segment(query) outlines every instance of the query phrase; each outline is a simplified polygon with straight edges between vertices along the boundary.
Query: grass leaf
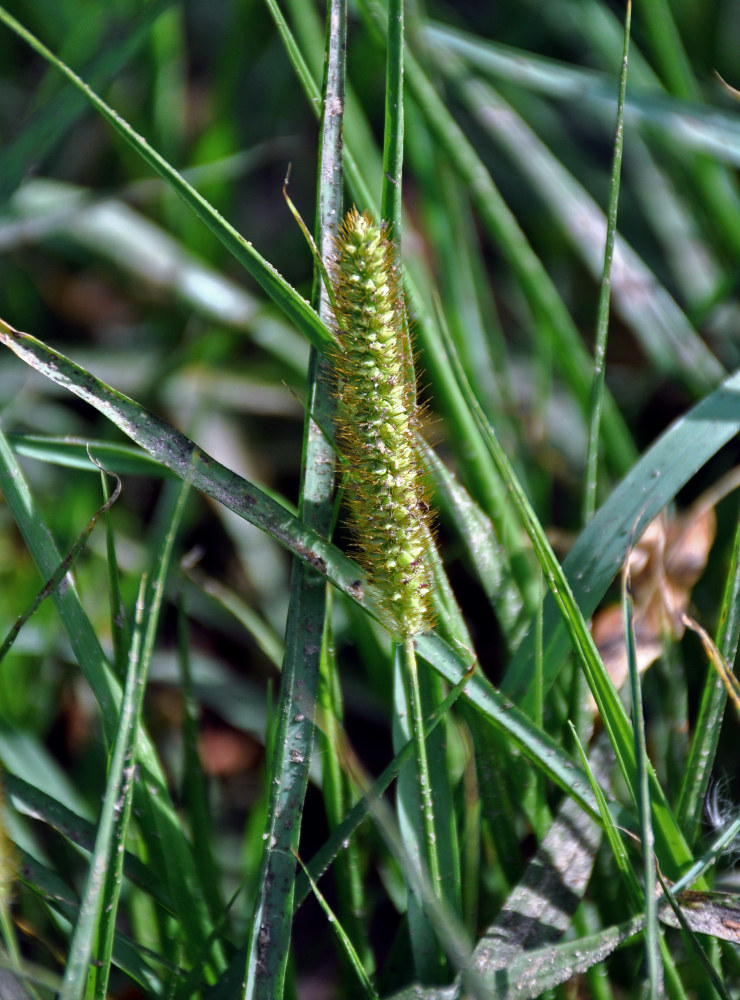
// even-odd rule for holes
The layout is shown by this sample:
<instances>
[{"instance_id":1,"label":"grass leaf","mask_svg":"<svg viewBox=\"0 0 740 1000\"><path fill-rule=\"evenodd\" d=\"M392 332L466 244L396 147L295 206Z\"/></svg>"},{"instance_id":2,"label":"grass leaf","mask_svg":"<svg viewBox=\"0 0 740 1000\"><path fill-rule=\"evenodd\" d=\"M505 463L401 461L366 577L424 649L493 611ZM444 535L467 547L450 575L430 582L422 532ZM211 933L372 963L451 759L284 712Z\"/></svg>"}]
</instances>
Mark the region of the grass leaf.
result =
<instances>
[{"instance_id":1,"label":"grass leaf","mask_svg":"<svg viewBox=\"0 0 740 1000\"><path fill-rule=\"evenodd\" d=\"M84 95L95 109L156 173L164 179L186 204L209 228L305 335L314 346L320 348L331 342L331 336L326 327L309 305L255 249L163 157L116 112L108 105L76 74L59 59L30 32L4 9L0 6L0 20L20 37L43 58L58 69L72 85Z\"/></svg>"}]
</instances>

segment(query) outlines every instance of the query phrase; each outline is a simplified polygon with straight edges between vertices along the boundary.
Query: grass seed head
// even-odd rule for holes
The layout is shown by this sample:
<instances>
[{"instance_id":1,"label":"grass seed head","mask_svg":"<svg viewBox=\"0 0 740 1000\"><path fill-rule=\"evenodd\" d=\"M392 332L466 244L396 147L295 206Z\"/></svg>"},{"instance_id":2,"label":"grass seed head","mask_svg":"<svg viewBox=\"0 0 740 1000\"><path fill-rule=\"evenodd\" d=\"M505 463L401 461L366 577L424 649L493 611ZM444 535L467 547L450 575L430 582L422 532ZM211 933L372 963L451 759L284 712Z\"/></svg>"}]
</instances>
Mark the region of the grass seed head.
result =
<instances>
[{"instance_id":1,"label":"grass seed head","mask_svg":"<svg viewBox=\"0 0 740 1000\"><path fill-rule=\"evenodd\" d=\"M338 235L331 276L335 287L338 333L344 351L336 355L338 441L348 467L346 493L355 540L356 555L381 597L381 608L389 628L397 635L412 636L424 630L431 622L426 550L430 515L420 462L414 442L416 419L413 371L404 351L405 317L402 283L386 227L354 209L349 212Z\"/></svg>"}]
</instances>

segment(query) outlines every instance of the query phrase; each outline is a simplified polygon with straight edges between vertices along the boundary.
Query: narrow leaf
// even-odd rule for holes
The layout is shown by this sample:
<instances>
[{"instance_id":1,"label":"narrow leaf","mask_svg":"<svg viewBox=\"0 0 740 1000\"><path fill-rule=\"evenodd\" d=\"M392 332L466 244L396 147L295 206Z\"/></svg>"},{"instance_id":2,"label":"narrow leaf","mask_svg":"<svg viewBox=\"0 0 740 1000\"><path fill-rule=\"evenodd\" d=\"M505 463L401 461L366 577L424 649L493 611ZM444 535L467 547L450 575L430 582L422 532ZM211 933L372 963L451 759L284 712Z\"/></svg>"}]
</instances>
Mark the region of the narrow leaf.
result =
<instances>
[{"instance_id":1,"label":"narrow leaf","mask_svg":"<svg viewBox=\"0 0 740 1000\"><path fill-rule=\"evenodd\" d=\"M26 42L35 51L63 74L70 83L86 97L91 104L125 141L131 145L151 168L164 179L186 204L211 230L230 252L258 282L267 293L304 334L315 347L321 348L333 340L325 325L311 307L259 253L163 157L116 112L108 105L76 74L60 60L30 32L4 9L0 6L0 20Z\"/></svg>"}]
</instances>

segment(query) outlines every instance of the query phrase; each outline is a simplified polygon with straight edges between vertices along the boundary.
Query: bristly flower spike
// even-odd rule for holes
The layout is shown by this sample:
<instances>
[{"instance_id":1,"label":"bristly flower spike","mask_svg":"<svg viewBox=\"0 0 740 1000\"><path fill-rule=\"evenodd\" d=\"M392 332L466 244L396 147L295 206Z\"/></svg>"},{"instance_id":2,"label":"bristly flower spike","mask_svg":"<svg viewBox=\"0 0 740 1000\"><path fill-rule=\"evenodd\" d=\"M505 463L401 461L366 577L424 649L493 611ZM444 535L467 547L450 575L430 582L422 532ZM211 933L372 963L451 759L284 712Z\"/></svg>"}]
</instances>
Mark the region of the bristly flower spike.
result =
<instances>
[{"instance_id":1,"label":"bristly flower spike","mask_svg":"<svg viewBox=\"0 0 740 1000\"><path fill-rule=\"evenodd\" d=\"M335 257L331 270L336 302L337 335L344 351L336 351L338 443L348 465L346 494L352 521L357 557L380 596L380 607L387 626L397 637L410 638L431 626L429 583L425 554L429 535L430 511L414 437L418 418L412 368L404 350L405 316L402 283L385 225L379 225L366 213L350 210L337 236Z\"/></svg>"}]
</instances>

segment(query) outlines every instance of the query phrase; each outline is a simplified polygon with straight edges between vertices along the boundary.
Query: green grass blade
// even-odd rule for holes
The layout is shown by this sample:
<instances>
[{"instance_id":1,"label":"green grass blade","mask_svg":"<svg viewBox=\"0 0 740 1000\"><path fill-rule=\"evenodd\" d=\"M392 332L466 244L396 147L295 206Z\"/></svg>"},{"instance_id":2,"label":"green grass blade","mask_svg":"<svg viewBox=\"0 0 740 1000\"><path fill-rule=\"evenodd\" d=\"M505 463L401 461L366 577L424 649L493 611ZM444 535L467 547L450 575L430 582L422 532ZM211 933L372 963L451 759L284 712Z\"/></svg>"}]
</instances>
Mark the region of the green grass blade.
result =
<instances>
[{"instance_id":1,"label":"green grass blade","mask_svg":"<svg viewBox=\"0 0 740 1000\"><path fill-rule=\"evenodd\" d=\"M373 596L365 585L365 575L360 568L311 528L264 492L202 452L183 434L133 401L106 385L62 355L26 334L19 333L0 320L0 340L29 365L82 398L101 412L133 440L178 477L189 475L192 485L228 507L269 534L310 565L324 572L328 579L364 607L371 608Z\"/></svg>"},{"instance_id":2,"label":"green grass blade","mask_svg":"<svg viewBox=\"0 0 740 1000\"><path fill-rule=\"evenodd\" d=\"M140 660L143 635L143 601L144 582L142 580L117 734L114 741L94 846L79 910L71 938L59 1000L83 1000L91 968L95 968L96 996L105 995L112 951L114 925L119 893L123 851L132 798L135 769L134 751L139 714L141 710L146 664ZM103 948L93 964L93 951L97 935ZM109 881L110 869L116 866L118 878L113 874L113 882Z\"/></svg>"},{"instance_id":3,"label":"green grass blade","mask_svg":"<svg viewBox=\"0 0 740 1000\"><path fill-rule=\"evenodd\" d=\"M20 37L44 59L59 70L71 84L83 94L95 109L159 176L163 178L185 203L211 230L230 252L245 268L315 347L320 348L331 342L332 337L325 325L311 307L245 239L141 136L92 90L89 86L3 8L0 6L0 20Z\"/></svg>"},{"instance_id":4,"label":"green grass blade","mask_svg":"<svg viewBox=\"0 0 740 1000\"><path fill-rule=\"evenodd\" d=\"M708 851L696 860L672 886L672 890L675 896L684 889L692 885L724 855L726 855L740 834L740 817L736 817L717 837Z\"/></svg>"},{"instance_id":5,"label":"green grass blade","mask_svg":"<svg viewBox=\"0 0 740 1000\"><path fill-rule=\"evenodd\" d=\"M315 880L319 879L344 847L362 821L367 817L374 802L384 794L405 764L412 760L415 750L415 742L410 738L396 754L391 762L371 785L363 790L363 796L353 807L342 822L336 828L308 865L308 869ZM426 722L424 734L427 741L450 709L459 698L470 678L470 673L463 672L454 684L447 696ZM305 878L298 880L296 891L296 909L304 902L311 889L307 881ZM335 744L335 753L340 754L340 746Z\"/></svg>"},{"instance_id":6,"label":"green grass blade","mask_svg":"<svg viewBox=\"0 0 740 1000\"><path fill-rule=\"evenodd\" d=\"M313 744L314 721L312 717L320 656L325 598L324 580L304 563L295 562L293 568L290 609L286 630L286 643L279 698L278 724L270 770L270 804L257 898L253 914L247 963L246 997L272 997L281 993L289 949L295 874L295 857Z\"/></svg>"},{"instance_id":7,"label":"green grass blade","mask_svg":"<svg viewBox=\"0 0 740 1000\"><path fill-rule=\"evenodd\" d=\"M507 151L522 174L526 176L595 279L603 279L604 254L601 234L609 222L591 196L507 103L489 86L477 81L460 81L461 67L453 62L449 70L481 124ZM714 387L724 373L723 367L695 330L685 313L652 271L622 237L616 237L616 261L611 278L611 296L616 312L630 325L648 357L658 370L679 378L695 396Z\"/></svg>"},{"instance_id":8,"label":"green grass blade","mask_svg":"<svg viewBox=\"0 0 740 1000\"><path fill-rule=\"evenodd\" d=\"M493 431L473 396L454 356L450 355L450 361L496 466L509 491L531 541L549 587L562 615L565 628L588 683L617 756L617 760L629 787L636 791L636 764L630 724L619 698L598 654L590 632L567 579L517 478ZM666 865L678 866L689 859L689 852L671 814L656 778L651 770L651 791L654 796L659 853Z\"/></svg>"},{"instance_id":9,"label":"green grass blade","mask_svg":"<svg viewBox=\"0 0 740 1000\"><path fill-rule=\"evenodd\" d=\"M571 65L497 42L481 39L466 32L431 21L424 31L431 46L438 47L459 55L486 74L543 94L550 98L561 98L572 103L573 108L596 107L606 120L613 120L614 102L613 77L609 74ZM640 127L649 135L659 134L667 146L679 154L688 149L710 154L715 159L737 165L740 161L740 126L735 115L692 102L676 100L655 93L654 78L651 73L649 81L642 79L639 93L637 87L625 101L626 124ZM609 46L609 60L613 59L615 47Z\"/></svg>"},{"instance_id":10,"label":"green grass blade","mask_svg":"<svg viewBox=\"0 0 740 1000\"><path fill-rule=\"evenodd\" d=\"M740 392L740 371L730 376L712 393L677 420L654 442L598 511L590 525L581 534L562 565L584 618L592 615L625 560L633 532L636 537L710 458L740 431L737 397ZM548 691L562 666L570 646L566 631L552 602L548 600L544 619L545 637L544 687ZM533 698L530 688L534 672L531 639L527 637L509 665L501 689L528 711Z\"/></svg>"},{"instance_id":11,"label":"green grass blade","mask_svg":"<svg viewBox=\"0 0 740 1000\"><path fill-rule=\"evenodd\" d=\"M393 727L394 749L398 749L411 738L415 746L414 760L406 765L399 774L396 803L401 840L410 865L427 875L430 890L438 899L442 899L442 871L438 849L433 788L424 730L418 667L412 638L403 643L394 643L394 714ZM415 974L422 982L437 983L445 974L444 958L437 944L433 923L415 884L407 881L407 914Z\"/></svg>"},{"instance_id":12,"label":"green grass blade","mask_svg":"<svg viewBox=\"0 0 740 1000\"><path fill-rule=\"evenodd\" d=\"M576 398L587 412L592 366L575 326L550 278L503 200L490 175L467 138L456 124L415 59L406 52L406 80L409 91L418 105L433 136L447 155L464 183L468 186L471 197L483 222L505 255L527 298L542 334L552 338L553 349ZM610 458L616 468L624 472L628 469L634 456L634 449L627 430L611 400L609 396L604 411L604 436Z\"/></svg>"},{"instance_id":13,"label":"green grass blade","mask_svg":"<svg viewBox=\"0 0 740 1000\"><path fill-rule=\"evenodd\" d=\"M246 966L245 997L251 1000L281 996L290 945L295 876L295 862L314 739L313 709L317 693L326 607L326 584L316 566L295 558L293 565L285 650L278 705L278 722L269 774L270 794L267 827L250 933ZM326 68L323 93L317 199L316 242L320 259L325 266L331 256L342 211L343 168L341 130L345 88L346 27L346 0L332 0L327 9ZM308 375L308 406L305 419L299 512L306 526L321 538L330 538L332 524L335 457L333 446L320 428L331 426L333 407L328 362L314 349L311 353ZM330 322L331 304L317 266L314 281L314 298L323 321Z\"/></svg>"},{"instance_id":14,"label":"green grass blade","mask_svg":"<svg viewBox=\"0 0 740 1000\"><path fill-rule=\"evenodd\" d=\"M633 906L637 909L642 905L642 893L638 882L631 867L628 855L619 832L613 824L605 795L590 765L588 758L574 726L569 722L570 729L576 745L580 759L587 776L598 806L603 829L621 876L625 882Z\"/></svg>"},{"instance_id":15,"label":"green grass blade","mask_svg":"<svg viewBox=\"0 0 740 1000\"><path fill-rule=\"evenodd\" d=\"M524 627L524 600L513 575L507 550L500 542L492 522L470 496L463 486L445 466L430 446L421 440L419 444L425 465L433 475L438 498L452 528L457 534L492 607L496 612L512 649L517 647Z\"/></svg>"},{"instance_id":16,"label":"green grass blade","mask_svg":"<svg viewBox=\"0 0 740 1000\"><path fill-rule=\"evenodd\" d=\"M364 117L361 106L348 90L344 119L346 128L344 158L344 171L348 185L357 203L377 214L379 200L367 177L380 175L380 164L374 169L376 157L373 134ZM274 0L265 0L267 6L279 32L280 36L297 74L310 108L319 118L322 106L319 88L294 36L280 10ZM311 18L311 9L300 1L300 27L305 28ZM311 28L311 34L317 34ZM314 65L321 65L314 60Z\"/></svg>"},{"instance_id":17,"label":"green grass blade","mask_svg":"<svg viewBox=\"0 0 740 1000\"><path fill-rule=\"evenodd\" d=\"M79 900L76 895L58 875L25 850L18 849L22 866L19 881L73 926L79 909ZM158 967L169 967L171 971L176 971L176 967L136 945L132 940L121 932L116 932L113 954L114 964L132 978L135 983L155 997L161 996L159 974L152 966L152 958Z\"/></svg>"},{"instance_id":18,"label":"green grass blade","mask_svg":"<svg viewBox=\"0 0 740 1000\"><path fill-rule=\"evenodd\" d=\"M107 737L111 738L116 729L120 696L120 688L111 671L96 635L82 607L74 586L54 590L52 597L68 632L72 646L100 707ZM10 449L5 435L0 430L0 484L7 504L43 578L49 580L63 560L40 512L37 508L27 483Z\"/></svg>"},{"instance_id":19,"label":"green grass blade","mask_svg":"<svg viewBox=\"0 0 740 1000\"><path fill-rule=\"evenodd\" d=\"M694 844L699 833L703 807L709 785L727 697L725 688L715 670L709 665L693 737L678 800L677 817L689 844ZM726 662L731 665L735 662L740 634L740 523L739 519L726 581L715 642Z\"/></svg>"},{"instance_id":20,"label":"green grass blade","mask_svg":"<svg viewBox=\"0 0 740 1000\"><path fill-rule=\"evenodd\" d=\"M551 945L524 953L507 968L491 971L483 965L476 967L476 978L465 984L466 994L481 1000L485 997L494 997L498 1000L534 1000L563 983L603 961L622 944L628 941L642 930L644 918L637 917L622 924L606 928L598 933L555 946ZM416 985L402 990L392 995L388 1000L458 1000L461 994L459 984L446 988L426 988Z\"/></svg>"},{"instance_id":21,"label":"green grass blade","mask_svg":"<svg viewBox=\"0 0 740 1000\"><path fill-rule=\"evenodd\" d=\"M108 511L118 498L121 488L120 479L113 494L110 498L105 498L103 503L80 533L72 547L25 611L17 617L14 623L0 647L0 663L6 656L22 627L32 616L44 601L51 595L57 591L85 546L99 518Z\"/></svg>"},{"instance_id":22,"label":"green grass blade","mask_svg":"<svg viewBox=\"0 0 740 1000\"><path fill-rule=\"evenodd\" d=\"M396 266L400 269L402 265L402 236L403 230L402 207L402 192L404 149L404 78L405 20L405 0L388 0L388 25L386 55L386 77L383 157L380 208L380 218L389 225L390 238L394 241L396 252ZM413 372L413 349L408 322L406 317L403 345L408 368ZM410 379L416 393L416 376Z\"/></svg>"},{"instance_id":23,"label":"green grass blade","mask_svg":"<svg viewBox=\"0 0 740 1000\"><path fill-rule=\"evenodd\" d=\"M61 141L86 108L85 100L80 96L66 91L55 96L14 141L5 143L0 153L0 203L4 204L10 196L26 178L29 162L37 162ZM171 0L156 0L140 7L125 30L125 35L114 47L105 46L90 63L87 73L95 89L100 89L118 73L145 43L155 21L171 4Z\"/></svg>"},{"instance_id":24,"label":"green grass blade","mask_svg":"<svg viewBox=\"0 0 740 1000\"><path fill-rule=\"evenodd\" d=\"M486 928L474 951L475 967L484 968L489 975L498 972L505 974L515 961L547 943L552 948L571 925L576 910L588 886L596 853L602 836L599 827L590 817L585 816L574 800L567 798L562 801L555 817L518 883L507 897L494 922Z\"/></svg>"},{"instance_id":25,"label":"green grass blade","mask_svg":"<svg viewBox=\"0 0 740 1000\"><path fill-rule=\"evenodd\" d=\"M622 924L611 927L590 936L554 946L548 946L525 953L513 961L509 967L489 975L482 969L481 974L499 1000L532 1000L547 991L601 962L622 944L641 931L644 921L644 917L636 917Z\"/></svg>"},{"instance_id":26,"label":"green grass blade","mask_svg":"<svg viewBox=\"0 0 740 1000\"><path fill-rule=\"evenodd\" d=\"M213 896L213 889L205 889L204 880L211 875L209 868L199 869L189 844L183 835L172 839L168 821L154 806L160 790L147 782L142 790L142 797L150 802L150 811L154 815L156 824L154 835L149 837L148 844L155 866L163 875L165 883L172 898L185 941L190 943L188 958L194 964L200 962L220 971L223 966L222 944L214 939L214 919L208 910L206 901ZM182 483L171 489L164 499L162 512L165 528L154 556L145 598L145 612L142 653L142 660L147 670L153 656L158 623L164 597L166 579L170 570L176 536L181 523L190 489L190 476L186 473ZM182 874L190 868L195 870L199 910L194 910L191 898L193 887L188 885Z\"/></svg>"},{"instance_id":27,"label":"green grass blade","mask_svg":"<svg viewBox=\"0 0 740 1000\"><path fill-rule=\"evenodd\" d=\"M478 670L470 679L465 688L465 699L495 728L505 733L509 740L546 775L594 817L598 817L598 809L585 776L556 740L540 729L513 703L494 688ZM446 645L440 637L431 631L416 639L417 653L451 684L458 684L471 665L470 654L464 650L457 651ZM631 820L623 817L628 826Z\"/></svg>"},{"instance_id":28,"label":"green grass blade","mask_svg":"<svg viewBox=\"0 0 740 1000\"><path fill-rule=\"evenodd\" d=\"M138 757L143 778L135 797L141 810L140 823L151 839L169 844L180 865L179 880L187 899L181 918L185 929L193 935L191 945L194 953L210 932L210 924L202 897L197 890L198 882L189 848L171 801L163 773L149 737L141 730L138 742ZM94 694L100 709L104 733L108 742L114 738L122 695L121 689L81 603L74 585L71 580L69 585L54 592L52 598L82 671ZM42 576L49 578L61 561L59 552L2 432L0 430L0 484L7 504ZM154 790L150 796L140 792L141 786Z\"/></svg>"},{"instance_id":29,"label":"green grass blade","mask_svg":"<svg viewBox=\"0 0 740 1000\"><path fill-rule=\"evenodd\" d=\"M699 96L698 84L695 78L670 8L666 0L646 0L641 10L648 40L660 73L668 89L677 95L688 98L695 98Z\"/></svg>"},{"instance_id":30,"label":"green grass blade","mask_svg":"<svg viewBox=\"0 0 740 1000\"><path fill-rule=\"evenodd\" d=\"M381 207L381 218L390 224L391 238L400 241L402 229L402 179L404 131L403 82L404 24L404 0L388 0L388 26L386 72L385 113Z\"/></svg>"},{"instance_id":31,"label":"green grass blade","mask_svg":"<svg viewBox=\"0 0 740 1000\"><path fill-rule=\"evenodd\" d=\"M436 631L448 642L459 647L473 649L473 642L461 610L451 586L435 542L433 532L427 528L427 558L432 582L433 602L432 613Z\"/></svg>"},{"instance_id":32,"label":"green grass blade","mask_svg":"<svg viewBox=\"0 0 740 1000\"><path fill-rule=\"evenodd\" d=\"M589 789L586 776L563 751L560 745L537 727L518 708L477 673L466 686L466 698L497 729L505 732L514 745L547 776L576 801L591 815L598 818L598 807ZM659 856L664 865L679 867L691 859L656 781L651 786L657 831L660 835ZM417 639L417 650L423 658L451 683L458 683L466 665L458 654L448 647L432 632ZM622 815L618 822L629 827L633 824L629 817Z\"/></svg>"},{"instance_id":33,"label":"green grass blade","mask_svg":"<svg viewBox=\"0 0 740 1000\"><path fill-rule=\"evenodd\" d=\"M624 103L626 91L631 17L631 0L627 1L625 21L624 44L618 94L617 115L607 217L607 228L603 270L599 296L594 353L594 376L591 393L591 399L582 520L585 526L595 513L598 470L599 433L604 392L612 265L616 233L623 146L624 120Z\"/></svg>"},{"instance_id":34,"label":"green grass blade","mask_svg":"<svg viewBox=\"0 0 740 1000\"><path fill-rule=\"evenodd\" d=\"M112 442L82 440L49 436L12 434L7 436L11 447L16 454L48 463L94 473L96 469L90 458L91 453L106 469L121 475L138 475L158 478L171 476L169 470L139 448Z\"/></svg>"},{"instance_id":35,"label":"green grass blade","mask_svg":"<svg viewBox=\"0 0 740 1000\"><path fill-rule=\"evenodd\" d=\"M111 516L109 509L105 514L106 548L110 599L110 612L111 632L113 647L113 661L116 672L122 680L125 675L126 665L131 638L128 616L122 593L120 575L116 555L115 540ZM100 476L104 502L109 505L109 489L105 471L101 469Z\"/></svg>"},{"instance_id":36,"label":"green grass blade","mask_svg":"<svg viewBox=\"0 0 740 1000\"><path fill-rule=\"evenodd\" d=\"M647 751L640 679L638 668L633 615L633 605L628 572L624 571L622 582L622 603L632 706L632 724L634 737L636 768L636 780L632 792L636 799L640 829L645 915L645 953L650 1000L659 1000L663 995L663 975L656 891L657 881L649 782L650 764Z\"/></svg>"},{"instance_id":37,"label":"green grass blade","mask_svg":"<svg viewBox=\"0 0 740 1000\"><path fill-rule=\"evenodd\" d=\"M317 700L318 744L320 751L323 798L330 830L335 831L342 823L351 803L356 803L357 794L342 769L341 755L344 738L343 699L331 625L331 591L328 598L327 625L323 636L321 668ZM361 846L353 836L345 836L343 851L335 857L335 882L339 917L359 957L363 972L373 973L375 964L366 923L367 914L371 911L371 901L368 897L366 878L367 873ZM306 867L302 864L303 875L308 878L315 894L316 888ZM299 906L300 888L297 882L295 907Z\"/></svg>"},{"instance_id":38,"label":"green grass blade","mask_svg":"<svg viewBox=\"0 0 740 1000\"><path fill-rule=\"evenodd\" d=\"M277 670L281 670L284 657L284 643L260 615L255 612L236 592L219 581L205 573L198 566L184 565L182 567L188 577L202 592L215 601L239 622L264 654Z\"/></svg>"},{"instance_id":39,"label":"green grass blade","mask_svg":"<svg viewBox=\"0 0 740 1000\"><path fill-rule=\"evenodd\" d=\"M93 824L22 778L6 770L3 779L9 799L16 810L44 823L61 834L71 842L86 851L92 852L97 830ZM167 912L173 912L172 901L156 873L133 854L127 851L124 855L124 872L127 878L153 897Z\"/></svg>"},{"instance_id":40,"label":"green grass blade","mask_svg":"<svg viewBox=\"0 0 740 1000\"><path fill-rule=\"evenodd\" d=\"M339 938L340 943L351 966L354 970L365 994L369 997L378 997L349 936L345 931L342 925L337 919L326 900L303 863L300 861L301 867L310 883L311 888L327 918Z\"/></svg>"},{"instance_id":41,"label":"green grass blade","mask_svg":"<svg viewBox=\"0 0 740 1000\"><path fill-rule=\"evenodd\" d=\"M220 888L220 875L214 854L214 830L208 796L208 790L198 749L198 738L200 713L194 690L190 658L190 641L182 598L178 603L178 663L180 670L183 699L183 720L182 727L184 764L183 787L183 797L188 809L194 856L201 875L204 893L212 918L215 922L226 912Z\"/></svg>"}]
</instances>

